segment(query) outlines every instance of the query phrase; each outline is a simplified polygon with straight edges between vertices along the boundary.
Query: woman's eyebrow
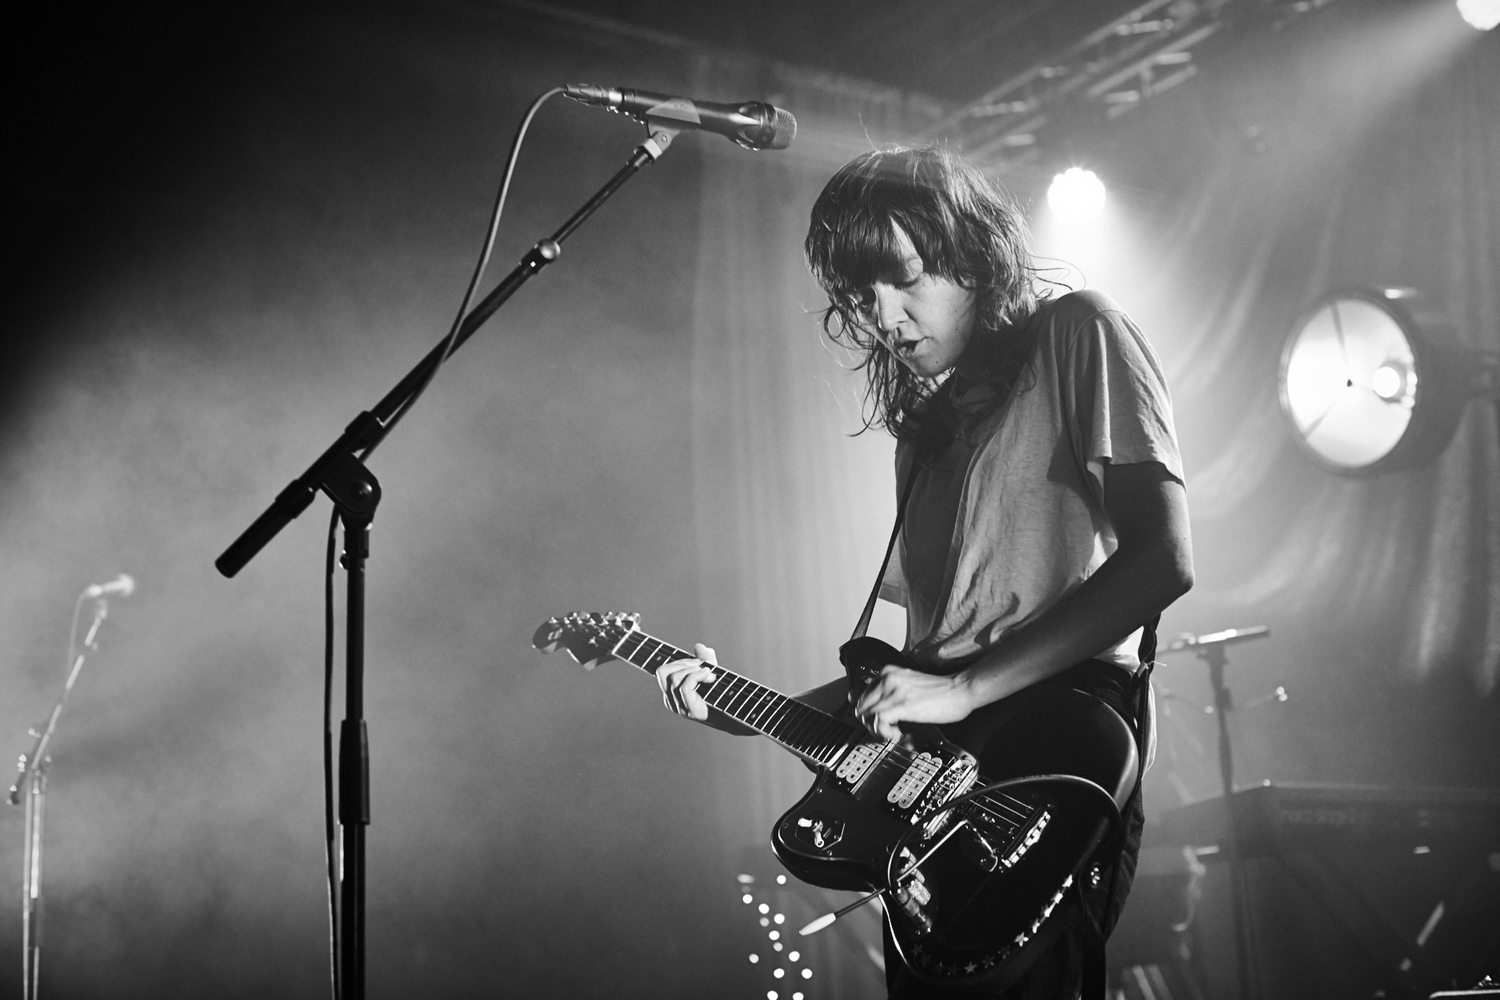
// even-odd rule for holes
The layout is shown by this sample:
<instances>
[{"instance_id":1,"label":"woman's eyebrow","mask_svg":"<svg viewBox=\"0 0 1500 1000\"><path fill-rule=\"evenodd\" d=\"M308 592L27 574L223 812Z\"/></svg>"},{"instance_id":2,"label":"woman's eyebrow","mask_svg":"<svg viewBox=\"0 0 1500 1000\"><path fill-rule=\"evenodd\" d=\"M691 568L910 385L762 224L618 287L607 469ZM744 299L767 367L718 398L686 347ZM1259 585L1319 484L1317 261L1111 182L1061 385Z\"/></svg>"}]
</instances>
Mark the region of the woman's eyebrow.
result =
<instances>
[{"instance_id":1,"label":"woman's eyebrow","mask_svg":"<svg viewBox=\"0 0 1500 1000\"><path fill-rule=\"evenodd\" d=\"M919 274L925 271L925 265L919 254L912 254L897 261L896 266L894 270L900 273L904 278L914 270Z\"/></svg>"}]
</instances>

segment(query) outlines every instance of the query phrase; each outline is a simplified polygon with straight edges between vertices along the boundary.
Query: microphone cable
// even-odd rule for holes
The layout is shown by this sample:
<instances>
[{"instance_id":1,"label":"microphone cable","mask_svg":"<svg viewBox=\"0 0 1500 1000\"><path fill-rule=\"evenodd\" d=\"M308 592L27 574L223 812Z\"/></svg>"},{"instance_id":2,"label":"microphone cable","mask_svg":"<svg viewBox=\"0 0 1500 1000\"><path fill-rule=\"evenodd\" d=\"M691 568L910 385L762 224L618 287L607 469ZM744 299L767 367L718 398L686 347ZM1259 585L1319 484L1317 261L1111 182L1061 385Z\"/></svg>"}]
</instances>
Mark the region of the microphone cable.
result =
<instances>
[{"instance_id":1,"label":"microphone cable","mask_svg":"<svg viewBox=\"0 0 1500 1000\"><path fill-rule=\"evenodd\" d=\"M478 288L490 260L513 174L524 138L534 117L547 100L565 92L563 87L553 87L536 98L523 116L512 142L502 179L492 210L483 247L475 268L452 324L439 360L431 367L422 381L401 404L373 441L358 456L362 461L368 458L388 434L406 414L424 393L439 369L452 354L459 333L472 305Z\"/></svg>"}]
</instances>

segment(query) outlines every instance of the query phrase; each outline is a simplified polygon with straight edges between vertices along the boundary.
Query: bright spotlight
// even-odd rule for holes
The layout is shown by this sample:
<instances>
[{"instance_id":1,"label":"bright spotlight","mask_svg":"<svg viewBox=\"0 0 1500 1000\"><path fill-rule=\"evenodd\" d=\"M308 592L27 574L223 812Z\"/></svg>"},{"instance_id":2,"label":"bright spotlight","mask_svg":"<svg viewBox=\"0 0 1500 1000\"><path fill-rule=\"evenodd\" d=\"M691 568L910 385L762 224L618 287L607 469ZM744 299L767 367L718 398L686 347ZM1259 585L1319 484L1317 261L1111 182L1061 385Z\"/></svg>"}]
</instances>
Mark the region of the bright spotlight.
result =
<instances>
[{"instance_id":1,"label":"bright spotlight","mask_svg":"<svg viewBox=\"0 0 1500 1000\"><path fill-rule=\"evenodd\" d=\"M1478 30L1491 30L1500 24L1500 0L1457 0L1457 7L1462 18L1470 25Z\"/></svg>"},{"instance_id":2,"label":"bright spotlight","mask_svg":"<svg viewBox=\"0 0 1500 1000\"><path fill-rule=\"evenodd\" d=\"M1417 320L1426 310L1411 291L1352 289L1327 295L1299 320L1283 351L1280 384L1282 409L1300 446L1319 464L1339 473L1360 474L1423 464L1437 457L1452 435L1467 401L1493 383L1492 361L1448 346L1435 319Z\"/></svg>"},{"instance_id":3,"label":"bright spotlight","mask_svg":"<svg viewBox=\"0 0 1500 1000\"><path fill-rule=\"evenodd\" d=\"M1061 215L1076 218L1086 218L1096 216L1104 206L1106 194L1104 184L1093 171L1072 167L1056 175L1048 191L1047 199L1050 208Z\"/></svg>"}]
</instances>

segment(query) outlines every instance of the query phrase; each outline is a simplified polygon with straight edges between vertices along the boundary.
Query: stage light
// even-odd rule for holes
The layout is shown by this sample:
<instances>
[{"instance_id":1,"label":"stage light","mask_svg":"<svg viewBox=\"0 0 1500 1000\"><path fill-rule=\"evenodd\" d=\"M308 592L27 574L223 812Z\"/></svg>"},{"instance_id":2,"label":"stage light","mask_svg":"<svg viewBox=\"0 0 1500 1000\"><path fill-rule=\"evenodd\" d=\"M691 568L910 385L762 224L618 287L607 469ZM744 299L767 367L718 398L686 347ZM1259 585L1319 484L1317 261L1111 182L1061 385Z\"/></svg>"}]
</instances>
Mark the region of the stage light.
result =
<instances>
[{"instance_id":1,"label":"stage light","mask_svg":"<svg viewBox=\"0 0 1500 1000\"><path fill-rule=\"evenodd\" d=\"M1443 324L1428 311L1414 291L1394 289L1379 291L1357 289L1333 293L1318 301L1295 325L1283 351L1280 373L1281 407L1302 449L1322 466L1336 472L1357 475L1422 464L1435 458L1446 446L1469 399L1494 390L1494 359L1453 346Z\"/></svg>"},{"instance_id":2,"label":"stage light","mask_svg":"<svg viewBox=\"0 0 1500 1000\"><path fill-rule=\"evenodd\" d=\"M1088 218L1098 215L1105 205L1106 193L1103 183L1094 172L1077 167L1072 167L1055 176L1048 190L1047 198L1049 207L1058 214L1072 218Z\"/></svg>"},{"instance_id":3,"label":"stage light","mask_svg":"<svg viewBox=\"0 0 1500 1000\"><path fill-rule=\"evenodd\" d=\"M1457 0L1457 8L1464 21L1476 29L1486 31L1500 25L1500 0Z\"/></svg>"}]
</instances>

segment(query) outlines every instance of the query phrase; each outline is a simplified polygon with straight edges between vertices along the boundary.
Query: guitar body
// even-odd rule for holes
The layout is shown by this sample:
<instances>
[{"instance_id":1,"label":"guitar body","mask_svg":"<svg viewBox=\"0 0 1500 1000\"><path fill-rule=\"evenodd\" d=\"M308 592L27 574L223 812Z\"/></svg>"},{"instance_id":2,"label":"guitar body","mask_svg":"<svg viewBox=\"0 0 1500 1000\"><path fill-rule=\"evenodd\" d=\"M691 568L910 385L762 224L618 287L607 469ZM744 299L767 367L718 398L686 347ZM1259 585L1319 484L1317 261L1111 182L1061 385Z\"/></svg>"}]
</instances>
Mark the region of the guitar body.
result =
<instances>
[{"instance_id":1,"label":"guitar body","mask_svg":"<svg viewBox=\"0 0 1500 1000\"><path fill-rule=\"evenodd\" d=\"M909 733L910 754L887 754L852 781L838 769L823 770L805 796L778 821L772 831L772 848L788 871L812 885L871 892L940 843L920 864L915 887L886 899L886 921L903 959L915 975L928 982L997 990L1012 984L1053 941L1071 909L1063 894L1078 878L1109 830L1111 811L1100 788L1122 809L1134 787L1138 765L1133 733L1119 715L1098 699L1062 686L1039 685L977 711L958 723ZM1064 774L1090 783L1040 779L1005 789L1003 808L980 811L958 830L954 817L964 805L926 822L939 803L919 801L902 808L903 796L891 794L917 757L932 757L940 774L969 764L977 774L968 787L972 790L1007 779ZM876 639L861 639L842 651L853 676L864 663L905 663L897 651ZM930 829L906 838L916 822ZM891 747L870 737L872 749Z\"/></svg>"},{"instance_id":2,"label":"guitar body","mask_svg":"<svg viewBox=\"0 0 1500 1000\"><path fill-rule=\"evenodd\" d=\"M789 872L816 886L865 892L883 890L887 924L905 963L920 980L951 987L998 991L1015 982L1055 938L1073 906L1068 894L1110 831L1111 818L1124 808L1136 781L1139 760L1132 733L1120 716L1098 699L1060 685L1042 683L977 711L957 724L911 728L900 742L880 741L852 720L829 715L718 666L715 680L699 691L710 706L775 741L818 768L818 777L804 797L779 819L772 832L772 848ZM548 620L537 630L533 645L546 653L562 647L586 667L621 658L649 673L690 653L641 632L635 615L578 613ZM906 664L898 650L868 636L848 643L839 651L853 684L861 686L886 663Z\"/></svg>"}]
</instances>

